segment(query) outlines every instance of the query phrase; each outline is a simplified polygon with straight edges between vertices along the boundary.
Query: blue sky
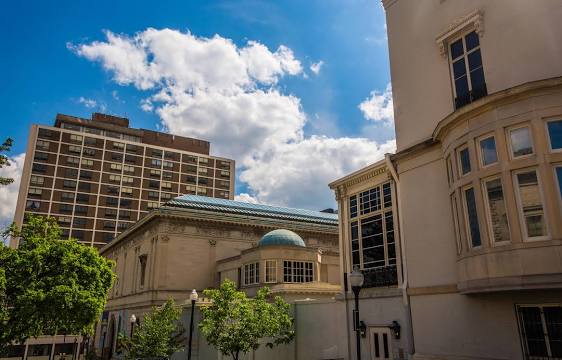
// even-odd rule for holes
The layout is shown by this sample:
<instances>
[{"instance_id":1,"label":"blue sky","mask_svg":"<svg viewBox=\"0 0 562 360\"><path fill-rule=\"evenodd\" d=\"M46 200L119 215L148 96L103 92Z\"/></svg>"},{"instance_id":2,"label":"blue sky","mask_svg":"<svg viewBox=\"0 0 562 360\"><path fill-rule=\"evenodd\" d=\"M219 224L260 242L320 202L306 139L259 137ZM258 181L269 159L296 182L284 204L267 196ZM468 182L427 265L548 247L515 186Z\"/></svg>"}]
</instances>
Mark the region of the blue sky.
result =
<instances>
[{"instance_id":1,"label":"blue sky","mask_svg":"<svg viewBox=\"0 0 562 360\"><path fill-rule=\"evenodd\" d=\"M5 55L0 58L2 73L2 136L14 137L13 157L25 151L28 128L33 123L51 124L57 112L87 117L95 110L130 117L132 127L173 130L185 135L197 135L211 141L211 154L236 158L238 165L237 192L248 200L311 208L334 205L326 182L373 161L394 137L387 87L390 81L384 12L378 0L258 1L184 1L159 2L107 1L86 2L68 1L48 2L12 2L5 5L0 15L1 38ZM274 80L253 79L240 90L260 103L259 91L278 93L281 98L278 113L288 98L296 100L298 110L288 109L298 118L289 132L294 132L276 146L256 152L251 150L231 151L226 139L211 130L194 133L190 126L181 126L191 121L192 117L171 118L160 112L170 101L177 106L177 99L158 102L154 95L171 90L162 84L143 89L131 78L118 80L123 63L111 69L112 58L106 53L94 52L96 44L108 44L108 32L138 47L138 36L150 28L160 31L168 27L184 38L189 34L200 44L216 35L232 42L237 52L248 47L248 41L257 42L279 58L279 46L284 45L291 53L291 60L301 68L277 70ZM339 163L354 154L354 146L364 146L356 154L362 158L327 169L305 170L306 162L299 157L293 165L291 151L320 151L319 156L332 156L342 138L364 138L364 142L344 144L345 153L337 156ZM233 121L215 114L222 108L229 108L224 96L204 108L210 122ZM307 202L292 181L323 188ZM257 114L265 122L279 121L280 126L296 118L270 117L267 103ZM173 74L154 81L177 81L183 74ZM277 128L268 133L247 131L274 140ZM246 130L256 126L261 129L260 119L251 124L237 124ZM272 167L279 168L279 163L291 163L279 173L271 172ZM279 186L283 174L290 174L295 178ZM199 77L213 76L215 70L203 69ZM371 107L360 110L359 103L372 99ZM153 109L141 109L141 103L149 99ZM322 61L317 75L309 67ZM191 83L179 90L189 94L193 89ZM148 62L156 55L146 48ZM262 179L269 176L279 180L268 183ZM170 50L169 57L186 55ZM80 46L91 46L88 54ZM170 34L159 33L161 41ZM308 142L293 148L290 144ZM218 62L217 70L224 67Z\"/></svg>"}]
</instances>

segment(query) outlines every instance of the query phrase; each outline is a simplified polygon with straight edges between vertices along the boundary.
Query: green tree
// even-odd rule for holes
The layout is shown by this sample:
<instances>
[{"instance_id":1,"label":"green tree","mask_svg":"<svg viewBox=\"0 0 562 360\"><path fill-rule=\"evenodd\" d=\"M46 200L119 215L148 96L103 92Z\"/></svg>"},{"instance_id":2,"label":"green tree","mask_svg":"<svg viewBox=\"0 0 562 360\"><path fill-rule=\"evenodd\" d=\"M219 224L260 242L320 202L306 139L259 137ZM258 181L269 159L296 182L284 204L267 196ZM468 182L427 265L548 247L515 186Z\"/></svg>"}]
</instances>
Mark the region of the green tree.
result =
<instances>
[{"instance_id":1,"label":"green tree","mask_svg":"<svg viewBox=\"0 0 562 360\"><path fill-rule=\"evenodd\" d=\"M3 153L10 151L11 147L12 147L13 141L11 138L7 138L0 146L0 168L4 167L5 166L10 166L9 158L4 154ZM15 180L12 178L0 177L0 185L6 185L10 184Z\"/></svg>"},{"instance_id":2,"label":"green tree","mask_svg":"<svg viewBox=\"0 0 562 360\"><path fill-rule=\"evenodd\" d=\"M176 306L173 299L170 299L160 307L153 307L151 313L146 314L142 323L134 331L132 339L120 333L118 338L120 345L125 352L126 359L151 358L169 358L173 353L183 350L185 338L183 335L185 330L178 321L181 315L181 308Z\"/></svg>"},{"instance_id":3,"label":"green tree","mask_svg":"<svg viewBox=\"0 0 562 360\"><path fill-rule=\"evenodd\" d=\"M203 319L198 326L209 344L215 346L223 355L232 356L233 360L238 360L240 355L259 348L261 339L265 339L266 345L271 348L277 345L289 343L294 339L293 319L290 313L290 306L278 295L271 300L271 293L268 287L261 288L254 298L248 298L245 293L237 290L234 282L226 280L219 289L208 289L204 291L204 296L211 300L210 304L202 306Z\"/></svg>"},{"instance_id":4,"label":"green tree","mask_svg":"<svg viewBox=\"0 0 562 360\"><path fill-rule=\"evenodd\" d=\"M94 248L83 245L74 240L61 241L61 231L55 219L31 215L26 217L26 223L20 231L14 223L3 235L19 238L19 246L16 250L0 245L0 268L5 271L4 288L0 295L3 305L3 317L0 329L0 348L14 342L22 342L29 338L41 335L64 334L81 334L88 335L93 333L93 326L103 310L106 302L106 298L115 276L112 270L113 262L102 257Z\"/></svg>"}]
</instances>

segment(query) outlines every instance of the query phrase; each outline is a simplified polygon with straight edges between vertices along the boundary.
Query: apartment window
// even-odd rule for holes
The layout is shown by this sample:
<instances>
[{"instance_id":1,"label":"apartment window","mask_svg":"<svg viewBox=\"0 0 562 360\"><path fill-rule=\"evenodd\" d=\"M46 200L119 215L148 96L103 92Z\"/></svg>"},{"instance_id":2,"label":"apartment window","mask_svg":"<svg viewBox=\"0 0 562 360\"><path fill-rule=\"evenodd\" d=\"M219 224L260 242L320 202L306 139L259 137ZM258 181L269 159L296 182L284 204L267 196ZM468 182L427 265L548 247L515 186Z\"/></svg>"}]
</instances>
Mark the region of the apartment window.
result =
<instances>
[{"instance_id":1,"label":"apartment window","mask_svg":"<svg viewBox=\"0 0 562 360\"><path fill-rule=\"evenodd\" d=\"M157 159L151 159L151 166L158 167L160 167L162 165L162 161Z\"/></svg>"},{"instance_id":2,"label":"apartment window","mask_svg":"<svg viewBox=\"0 0 562 360\"><path fill-rule=\"evenodd\" d=\"M64 180L63 183L63 187L66 188L75 189L77 184L76 181L70 180Z\"/></svg>"},{"instance_id":3,"label":"apartment window","mask_svg":"<svg viewBox=\"0 0 562 360\"><path fill-rule=\"evenodd\" d=\"M88 207L80 205L76 205L74 209L74 212L77 214L87 214L88 212Z\"/></svg>"},{"instance_id":4,"label":"apartment window","mask_svg":"<svg viewBox=\"0 0 562 360\"><path fill-rule=\"evenodd\" d=\"M109 181L112 182L120 182L121 180L121 176L119 175L110 174L109 177Z\"/></svg>"},{"instance_id":5,"label":"apartment window","mask_svg":"<svg viewBox=\"0 0 562 360\"><path fill-rule=\"evenodd\" d=\"M221 170L221 173L220 173L222 177L229 177L230 175L230 171L228 170Z\"/></svg>"},{"instance_id":6,"label":"apartment window","mask_svg":"<svg viewBox=\"0 0 562 360\"><path fill-rule=\"evenodd\" d=\"M50 130L42 128L40 128L38 132L38 137L43 138L47 138L49 139L53 137L56 133Z\"/></svg>"},{"instance_id":7,"label":"apartment window","mask_svg":"<svg viewBox=\"0 0 562 360\"><path fill-rule=\"evenodd\" d=\"M59 207L59 211L63 213L71 213L73 212L73 208L72 205L68 204L60 204Z\"/></svg>"},{"instance_id":8,"label":"apartment window","mask_svg":"<svg viewBox=\"0 0 562 360\"><path fill-rule=\"evenodd\" d=\"M85 218L81 218L75 217L73 223L73 225L74 227L83 228L85 227L87 223L87 219Z\"/></svg>"},{"instance_id":9,"label":"apartment window","mask_svg":"<svg viewBox=\"0 0 562 360\"><path fill-rule=\"evenodd\" d=\"M159 192L155 191L149 191L148 194L148 198L151 199L159 199Z\"/></svg>"},{"instance_id":10,"label":"apartment window","mask_svg":"<svg viewBox=\"0 0 562 360\"><path fill-rule=\"evenodd\" d=\"M464 146L466 147L460 148L457 152L457 157L458 161L459 171L463 176L469 173L470 173L471 170L470 155L468 147Z\"/></svg>"},{"instance_id":11,"label":"apartment window","mask_svg":"<svg viewBox=\"0 0 562 360\"><path fill-rule=\"evenodd\" d=\"M482 167L483 166L487 166L496 163L498 160L496 147L495 136L489 136L479 141L480 157Z\"/></svg>"},{"instance_id":12,"label":"apartment window","mask_svg":"<svg viewBox=\"0 0 562 360\"><path fill-rule=\"evenodd\" d=\"M199 163L203 164L207 164L208 163L208 159L206 158L199 158Z\"/></svg>"},{"instance_id":13,"label":"apartment window","mask_svg":"<svg viewBox=\"0 0 562 360\"><path fill-rule=\"evenodd\" d=\"M475 195L473 186L468 188L464 189L464 194L465 206L464 208L467 227L467 236L469 240L470 238L470 243L473 248L481 246L481 238L480 234L478 218Z\"/></svg>"},{"instance_id":14,"label":"apartment window","mask_svg":"<svg viewBox=\"0 0 562 360\"><path fill-rule=\"evenodd\" d=\"M92 173L91 171L83 170L84 171L80 171L80 179L84 179L88 180L92 179Z\"/></svg>"},{"instance_id":15,"label":"apartment window","mask_svg":"<svg viewBox=\"0 0 562 360\"><path fill-rule=\"evenodd\" d=\"M92 146L96 146L97 144L97 140L95 138L89 137L85 137L84 140L84 144L90 145Z\"/></svg>"},{"instance_id":16,"label":"apartment window","mask_svg":"<svg viewBox=\"0 0 562 360\"><path fill-rule=\"evenodd\" d=\"M207 189L205 188L198 188L197 193L199 194L206 195L207 193Z\"/></svg>"},{"instance_id":17,"label":"apartment window","mask_svg":"<svg viewBox=\"0 0 562 360\"><path fill-rule=\"evenodd\" d=\"M199 174L204 175L206 175L208 171L207 172L207 168L201 167L198 170Z\"/></svg>"},{"instance_id":18,"label":"apartment window","mask_svg":"<svg viewBox=\"0 0 562 360\"><path fill-rule=\"evenodd\" d=\"M116 223L117 222L111 221L104 221L103 224L104 228L107 229L115 229Z\"/></svg>"},{"instance_id":19,"label":"apartment window","mask_svg":"<svg viewBox=\"0 0 562 360\"><path fill-rule=\"evenodd\" d=\"M547 236L547 230L542 197L537 174L535 170L531 170L515 174L515 181L518 192L519 213L522 221L525 225L524 228L525 238L530 239L540 239Z\"/></svg>"},{"instance_id":20,"label":"apartment window","mask_svg":"<svg viewBox=\"0 0 562 360\"><path fill-rule=\"evenodd\" d=\"M82 191L85 191L90 192L91 190L91 184L89 183L84 182L80 182L79 184L78 182L78 189Z\"/></svg>"},{"instance_id":21,"label":"apartment window","mask_svg":"<svg viewBox=\"0 0 562 360\"><path fill-rule=\"evenodd\" d=\"M68 151L71 153L80 154L82 150L82 148L81 146L71 145L68 147Z\"/></svg>"},{"instance_id":22,"label":"apartment window","mask_svg":"<svg viewBox=\"0 0 562 360\"><path fill-rule=\"evenodd\" d=\"M74 193L68 192L62 192L61 195L61 200L66 201L74 201L75 195Z\"/></svg>"},{"instance_id":23,"label":"apartment window","mask_svg":"<svg viewBox=\"0 0 562 360\"><path fill-rule=\"evenodd\" d=\"M109 137L120 139L122 136L122 134L117 132L109 131L106 130L105 133L106 136ZM114 147L116 147L116 144L118 144L118 146L123 145L120 143L114 143Z\"/></svg>"},{"instance_id":24,"label":"apartment window","mask_svg":"<svg viewBox=\"0 0 562 360\"><path fill-rule=\"evenodd\" d=\"M48 161L49 157L47 153L40 152L36 152L34 156L34 160L37 161Z\"/></svg>"},{"instance_id":25,"label":"apartment window","mask_svg":"<svg viewBox=\"0 0 562 360\"><path fill-rule=\"evenodd\" d=\"M285 260L283 263L283 278L284 282L289 283L304 283L313 281L313 262L295 261L289 261Z\"/></svg>"},{"instance_id":26,"label":"apartment window","mask_svg":"<svg viewBox=\"0 0 562 360\"><path fill-rule=\"evenodd\" d=\"M82 141L82 137L81 135L71 134L70 137L70 141L72 142L81 143Z\"/></svg>"},{"instance_id":27,"label":"apartment window","mask_svg":"<svg viewBox=\"0 0 562 360\"><path fill-rule=\"evenodd\" d=\"M61 226L70 226L71 222L71 217L63 216L59 216L57 219L58 224Z\"/></svg>"},{"instance_id":28,"label":"apartment window","mask_svg":"<svg viewBox=\"0 0 562 360\"><path fill-rule=\"evenodd\" d=\"M275 283L277 280L276 274L277 272L277 264L276 260L266 260L265 263L265 283Z\"/></svg>"},{"instance_id":29,"label":"apartment window","mask_svg":"<svg viewBox=\"0 0 562 360\"><path fill-rule=\"evenodd\" d=\"M49 150L50 144L48 141L42 140L37 140L36 143L36 148L43 150Z\"/></svg>"},{"instance_id":30,"label":"apartment window","mask_svg":"<svg viewBox=\"0 0 562 360\"><path fill-rule=\"evenodd\" d=\"M455 109L457 109L487 95L487 89L485 81L481 54L478 34L473 31L450 43L450 58L452 79L454 84L455 102Z\"/></svg>"},{"instance_id":31,"label":"apartment window","mask_svg":"<svg viewBox=\"0 0 562 360\"><path fill-rule=\"evenodd\" d=\"M28 193L28 195L33 196L41 196L42 194L42 189L38 188L29 188Z\"/></svg>"},{"instance_id":32,"label":"apartment window","mask_svg":"<svg viewBox=\"0 0 562 360\"><path fill-rule=\"evenodd\" d=\"M119 219L130 219L131 215L130 211L125 210L121 210L119 213Z\"/></svg>"},{"instance_id":33,"label":"apartment window","mask_svg":"<svg viewBox=\"0 0 562 360\"><path fill-rule=\"evenodd\" d=\"M532 142L530 129L527 125L523 127L515 128L509 130L509 137L511 149L512 156L515 158L531 154L533 153L533 146Z\"/></svg>"},{"instance_id":34,"label":"apartment window","mask_svg":"<svg viewBox=\"0 0 562 360\"><path fill-rule=\"evenodd\" d=\"M140 277L140 286L141 288L144 286L145 280L146 269L147 259L147 255L145 254L139 256Z\"/></svg>"},{"instance_id":35,"label":"apartment window","mask_svg":"<svg viewBox=\"0 0 562 360\"><path fill-rule=\"evenodd\" d=\"M500 178L484 181L485 197L487 208L488 226L490 237L494 243L502 243L510 241L510 236L507 211L503 190L502 183Z\"/></svg>"},{"instance_id":36,"label":"apartment window","mask_svg":"<svg viewBox=\"0 0 562 360\"><path fill-rule=\"evenodd\" d=\"M125 162L135 164L137 161L137 157L129 155L126 155L125 158Z\"/></svg>"},{"instance_id":37,"label":"apartment window","mask_svg":"<svg viewBox=\"0 0 562 360\"><path fill-rule=\"evenodd\" d=\"M170 189L172 186L171 182L165 182L165 181L161 183L161 187L163 188Z\"/></svg>"},{"instance_id":38,"label":"apartment window","mask_svg":"<svg viewBox=\"0 0 562 360\"><path fill-rule=\"evenodd\" d=\"M96 152L95 149L85 148L83 150L83 155L88 156L95 156Z\"/></svg>"},{"instance_id":39,"label":"apartment window","mask_svg":"<svg viewBox=\"0 0 562 360\"><path fill-rule=\"evenodd\" d=\"M152 157L160 157L161 159L162 155L162 151L158 150L156 150L152 149L151 154Z\"/></svg>"},{"instance_id":40,"label":"apartment window","mask_svg":"<svg viewBox=\"0 0 562 360\"><path fill-rule=\"evenodd\" d=\"M154 209L159 207L159 203L157 202L150 202L150 200L147 204L147 208L150 209Z\"/></svg>"},{"instance_id":41,"label":"apartment window","mask_svg":"<svg viewBox=\"0 0 562 360\"><path fill-rule=\"evenodd\" d=\"M195 192L196 190L196 186L192 185L186 185L186 191L191 192Z\"/></svg>"},{"instance_id":42,"label":"apartment window","mask_svg":"<svg viewBox=\"0 0 562 360\"><path fill-rule=\"evenodd\" d=\"M86 127L84 127L84 132L88 133L93 134L101 135L102 134L102 130L94 128ZM87 137L86 139L88 139Z\"/></svg>"},{"instance_id":43,"label":"apartment window","mask_svg":"<svg viewBox=\"0 0 562 360\"><path fill-rule=\"evenodd\" d=\"M43 164L39 164L35 163L32 166L32 172L34 172L45 173L47 170L47 165Z\"/></svg>"},{"instance_id":44,"label":"apartment window","mask_svg":"<svg viewBox=\"0 0 562 360\"><path fill-rule=\"evenodd\" d=\"M111 163L110 165L110 169L112 170L121 171L122 169L122 165L120 164Z\"/></svg>"},{"instance_id":45,"label":"apartment window","mask_svg":"<svg viewBox=\"0 0 562 360\"><path fill-rule=\"evenodd\" d=\"M117 195L119 194L119 187L115 186L108 186L107 188L107 192L108 194Z\"/></svg>"},{"instance_id":46,"label":"apartment window","mask_svg":"<svg viewBox=\"0 0 562 360\"><path fill-rule=\"evenodd\" d=\"M163 167L168 168L173 168L173 163L169 161L163 161Z\"/></svg>"},{"instance_id":47,"label":"apartment window","mask_svg":"<svg viewBox=\"0 0 562 360\"><path fill-rule=\"evenodd\" d=\"M121 222L120 221L117 225L117 229L120 231L125 231L123 230L129 229L127 228L131 225L129 223Z\"/></svg>"},{"instance_id":48,"label":"apartment window","mask_svg":"<svg viewBox=\"0 0 562 360\"><path fill-rule=\"evenodd\" d=\"M79 165L80 161L80 159L79 158L71 157L67 157L67 163L73 165Z\"/></svg>"},{"instance_id":49,"label":"apartment window","mask_svg":"<svg viewBox=\"0 0 562 360\"><path fill-rule=\"evenodd\" d=\"M90 199L89 200L89 195L86 194L82 194L80 193L76 195L76 201L84 203L88 203Z\"/></svg>"},{"instance_id":50,"label":"apartment window","mask_svg":"<svg viewBox=\"0 0 562 360\"><path fill-rule=\"evenodd\" d=\"M164 157L167 158L174 160L180 155L178 154L173 152L169 152L167 150L164 154Z\"/></svg>"},{"instance_id":51,"label":"apartment window","mask_svg":"<svg viewBox=\"0 0 562 360\"><path fill-rule=\"evenodd\" d=\"M117 210L115 209L105 209L105 217L114 218L117 216Z\"/></svg>"},{"instance_id":52,"label":"apartment window","mask_svg":"<svg viewBox=\"0 0 562 360\"><path fill-rule=\"evenodd\" d=\"M92 167L93 165L93 160L87 159L82 159L81 164L83 165L81 166Z\"/></svg>"},{"instance_id":53,"label":"apartment window","mask_svg":"<svg viewBox=\"0 0 562 360\"><path fill-rule=\"evenodd\" d=\"M259 283L259 262L254 263L246 264L244 266L244 285L248 285L257 284Z\"/></svg>"},{"instance_id":54,"label":"apartment window","mask_svg":"<svg viewBox=\"0 0 562 360\"><path fill-rule=\"evenodd\" d=\"M113 144L112 144L114 149L118 150L123 151L125 147L125 144L123 143L117 142L113 142Z\"/></svg>"},{"instance_id":55,"label":"apartment window","mask_svg":"<svg viewBox=\"0 0 562 360\"><path fill-rule=\"evenodd\" d=\"M40 176L31 176L30 183L34 185L43 185L45 180L44 177Z\"/></svg>"},{"instance_id":56,"label":"apartment window","mask_svg":"<svg viewBox=\"0 0 562 360\"><path fill-rule=\"evenodd\" d=\"M173 196L172 194L168 193L162 193L161 196L161 200L168 200L172 198Z\"/></svg>"},{"instance_id":57,"label":"apartment window","mask_svg":"<svg viewBox=\"0 0 562 360\"><path fill-rule=\"evenodd\" d=\"M40 204L42 204L38 201L32 200L27 200L26 203L26 210L39 210L40 208Z\"/></svg>"},{"instance_id":58,"label":"apartment window","mask_svg":"<svg viewBox=\"0 0 562 360\"><path fill-rule=\"evenodd\" d=\"M64 177L71 178L76 178L78 175L78 170L76 169L65 169L64 172Z\"/></svg>"},{"instance_id":59,"label":"apartment window","mask_svg":"<svg viewBox=\"0 0 562 360\"><path fill-rule=\"evenodd\" d=\"M160 188L160 183L159 181L151 180L149 182L149 187L154 188Z\"/></svg>"},{"instance_id":60,"label":"apartment window","mask_svg":"<svg viewBox=\"0 0 562 360\"><path fill-rule=\"evenodd\" d=\"M122 207L129 208L131 206L132 202L130 199L123 199L123 197L120 201L120 206Z\"/></svg>"},{"instance_id":61,"label":"apartment window","mask_svg":"<svg viewBox=\"0 0 562 360\"><path fill-rule=\"evenodd\" d=\"M116 206L118 203L118 198L112 197L107 197L106 199L106 203L107 205Z\"/></svg>"},{"instance_id":62,"label":"apartment window","mask_svg":"<svg viewBox=\"0 0 562 360\"><path fill-rule=\"evenodd\" d=\"M122 187L121 189L121 193L125 195L132 196L133 192L133 189L129 187Z\"/></svg>"},{"instance_id":63,"label":"apartment window","mask_svg":"<svg viewBox=\"0 0 562 360\"><path fill-rule=\"evenodd\" d=\"M111 160L121 162L123 158L123 155L121 154L115 153L111 153Z\"/></svg>"},{"instance_id":64,"label":"apartment window","mask_svg":"<svg viewBox=\"0 0 562 360\"><path fill-rule=\"evenodd\" d=\"M186 162L193 163L197 163L197 157L190 155L184 155L185 159L184 161Z\"/></svg>"},{"instance_id":65,"label":"apartment window","mask_svg":"<svg viewBox=\"0 0 562 360\"><path fill-rule=\"evenodd\" d=\"M132 153L136 153L138 149L138 147L134 145L128 144L126 146L126 151Z\"/></svg>"},{"instance_id":66,"label":"apartment window","mask_svg":"<svg viewBox=\"0 0 562 360\"><path fill-rule=\"evenodd\" d=\"M123 176L122 178L122 182L125 183L132 184L134 182L134 178L129 176Z\"/></svg>"},{"instance_id":67,"label":"apartment window","mask_svg":"<svg viewBox=\"0 0 562 360\"><path fill-rule=\"evenodd\" d=\"M172 180L173 176L173 174L169 172L165 172L162 174L162 178L166 180Z\"/></svg>"},{"instance_id":68,"label":"apartment window","mask_svg":"<svg viewBox=\"0 0 562 360\"><path fill-rule=\"evenodd\" d=\"M551 150L562 150L562 120L553 120L547 122L547 126L550 143Z\"/></svg>"},{"instance_id":69,"label":"apartment window","mask_svg":"<svg viewBox=\"0 0 562 360\"><path fill-rule=\"evenodd\" d=\"M123 165L123 171L131 173L134 173L135 169L133 166L127 165Z\"/></svg>"},{"instance_id":70,"label":"apartment window","mask_svg":"<svg viewBox=\"0 0 562 360\"><path fill-rule=\"evenodd\" d=\"M161 172L160 170L156 170L152 169L150 171L150 177L159 177L161 176Z\"/></svg>"},{"instance_id":71,"label":"apartment window","mask_svg":"<svg viewBox=\"0 0 562 360\"><path fill-rule=\"evenodd\" d=\"M186 182L191 183L196 183L197 181L196 177L194 176L187 175L186 178Z\"/></svg>"},{"instance_id":72,"label":"apartment window","mask_svg":"<svg viewBox=\"0 0 562 360\"><path fill-rule=\"evenodd\" d=\"M562 306L559 304L547 304L543 305L518 305L516 309L519 323L520 334L526 359L558 359L562 358Z\"/></svg>"}]
</instances>

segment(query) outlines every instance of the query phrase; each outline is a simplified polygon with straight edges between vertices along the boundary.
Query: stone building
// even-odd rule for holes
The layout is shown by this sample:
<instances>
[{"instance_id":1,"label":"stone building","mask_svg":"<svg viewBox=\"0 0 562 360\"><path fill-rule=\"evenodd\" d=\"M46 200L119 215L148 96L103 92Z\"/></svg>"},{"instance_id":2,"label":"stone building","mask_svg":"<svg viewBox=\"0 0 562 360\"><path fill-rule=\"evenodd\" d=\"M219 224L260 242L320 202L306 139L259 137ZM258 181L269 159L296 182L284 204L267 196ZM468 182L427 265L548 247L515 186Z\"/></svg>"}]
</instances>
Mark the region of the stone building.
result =
<instances>
[{"instance_id":1,"label":"stone building","mask_svg":"<svg viewBox=\"0 0 562 360\"><path fill-rule=\"evenodd\" d=\"M251 296L260 286L269 285L274 293L281 295L291 302L302 300L331 300L341 290L338 247L337 214L252 204L229 200L204 197L193 195L186 195L175 198L149 214L99 251L102 255L116 262L117 281L111 290L102 320L98 326L95 346L106 359L114 355L117 333L129 334L131 326L129 319L133 313L142 322L142 315L171 297L179 303L189 302L189 296L193 288L200 293L207 288L218 287L222 280L229 277ZM194 358L209 359L218 357L217 351L205 347L204 339L195 338L196 355L203 351L206 355ZM289 348L284 351L295 351Z\"/></svg>"},{"instance_id":2,"label":"stone building","mask_svg":"<svg viewBox=\"0 0 562 360\"><path fill-rule=\"evenodd\" d=\"M398 271L398 288L402 288L404 313L395 315L397 321L405 314L408 318L400 322L404 344L389 343L388 358L441 359L561 359L562 355L562 70L560 39L562 35L562 2L555 0L465 0L383 0L387 23L397 144L397 153L385 159L395 188L400 238L401 267ZM346 188L344 178L334 183L340 209L341 230L343 268L349 271L353 258L344 254L355 251L349 213L370 201L354 200L354 195L363 189L357 184ZM360 302L360 308L374 309L361 312L361 318L367 325L385 321L388 297L365 295ZM388 354L377 350L377 337L373 334L362 338L363 359L383 359ZM360 248L361 267L371 255ZM368 189L376 184L360 179ZM404 353L397 352L395 346L404 347Z\"/></svg>"}]
</instances>

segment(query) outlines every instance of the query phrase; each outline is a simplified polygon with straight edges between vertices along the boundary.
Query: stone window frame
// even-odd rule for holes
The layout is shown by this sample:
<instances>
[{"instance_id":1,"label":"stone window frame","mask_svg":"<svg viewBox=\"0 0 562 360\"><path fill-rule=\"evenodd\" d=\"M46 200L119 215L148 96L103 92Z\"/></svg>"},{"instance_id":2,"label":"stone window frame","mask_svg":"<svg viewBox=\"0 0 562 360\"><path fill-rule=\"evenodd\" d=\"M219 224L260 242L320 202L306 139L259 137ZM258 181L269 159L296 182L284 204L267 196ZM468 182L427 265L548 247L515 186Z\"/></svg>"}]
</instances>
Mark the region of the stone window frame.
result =
<instances>
[{"instance_id":1,"label":"stone window frame","mask_svg":"<svg viewBox=\"0 0 562 360\"><path fill-rule=\"evenodd\" d=\"M461 188L461 194L463 214L465 234L469 250L478 250L483 248L484 244L482 236L481 221L481 217L478 211L478 203L477 188L474 184L470 183ZM480 244L475 246L473 243L472 234L470 227L470 223L466 193L468 189L472 189L474 194L474 199L479 233Z\"/></svg>"},{"instance_id":2,"label":"stone window frame","mask_svg":"<svg viewBox=\"0 0 562 360\"><path fill-rule=\"evenodd\" d=\"M545 129L545 134L547 139L548 147L548 151L551 153L560 153L562 152L562 148L556 149L553 148L552 145L550 134L548 127L549 122L562 122L562 116L555 116L557 117L552 117L545 119L544 123Z\"/></svg>"},{"instance_id":3,"label":"stone window frame","mask_svg":"<svg viewBox=\"0 0 562 360\"><path fill-rule=\"evenodd\" d=\"M471 161L471 152L467 142L455 148L455 153L457 166L457 170L460 178L465 177L472 173L473 171L473 165ZM469 165L470 169L467 173L463 173L462 163L462 159L460 155L461 151L465 150L465 148L468 152Z\"/></svg>"},{"instance_id":4,"label":"stone window frame","mask_svg":"<svg viewBox=\"0 0 562 360\"><path fill-rule=\"evenodd\" d=\"M481 179L481 185L483 201L484 208L485 212L486 228L488 236L491 246L501 246L505 245L512 244L512 233L511 231L512 227L510 221L510 217L507 213L508 206L507 205L507 200L504 183L505 183L501 174L498 174L487 177ZM509 240L501 241L496 241L493 232L493 223L491 217L490 205L488 195L487 183L495 180L499 180L501 185L504 202L506 203L506 214L508 230L510 238Z\"/></svg>"},{"instance_id":5,"label":"stone window frame","mask_svg":"<svg viewBox=\"0 0 562 360\"><path fill-rule=\"evenodd\" d=\"M277 283L277 260L273 259L268 259L270 260L265 260L264 265L264 283Z\"/></svg>"},{"instance_id":6,"label":"stone window frame","mask_svg":"<svg viewBox=\"0 0 562 360\"><path fill-rule=\"evenodd\" d=\"M455 237L457 248L457 255L461 254L463 249L462 242L462 236L461 225L459 219L459 210L457 200L457 196L456 191L450 194L451 211L453 215L453 225L455 233Z\"/></svg>"},{"instance_id":7,"label":"stone window frame","mask_svg":"<svg viewBox=\"0 0 562 360\"><path fill-rule=\"evenodd\" d=\"M478 156L478 160L480 168L483 169L491 167L498 164L500 161L500 156L498 150L498 145L496 136L494 132L489 132L480 136L475 139L476 143L476 149ZM482 151L481 142L491 138L495 139L494 140L496 156L496 161L488 164L484 164L484 155Z\"/></svg>"},{"instance_id":8,"label":"stone window frame","mask_svg":"<svg viewBox=\"0 0 562 360\"><path fill-rule=\"evenodd\" d=\"M309 283L314 281L315 277L314 263L312 261L298 260L291 260L283 259L283 283L293 283L300 284ZM295 270L302 270L302 275L295 272ZM295 281L302 276L302 281ZM290 280L286 280L289 276ZM310 273L307 271L310 270ZM311 279L308 281L306 280ZM310 267L310 269L307 268Z\"/></svg>"},{"instance_id":9,"label":"stone window frame","mask_svg":"<svg viewBox=\"0 0 562 360\"><path fill-rule=\"evenodd\" d=\"M243 265L243 285L246 286L254 285L259 284L260 280L260 263L258 262L250 262L252 263L247 263Z\"/></svg>"},{"instance_id":10,"label":"stone window frame","mask_svg":"<svg viewBox=\"0 0 562 360\"><path fill-rule=\"evenodd\" d=\"M532 129L532 126L530 122L525 122L510 126L505 128L505 132L506 140L508 148L509 160L516 160L528 158L532 156L536 155L536 148L535 144L534 133ZM520 128L527 128L529 132L529 137L531 141L531 145L532 153L518 156L514 154L512 145L511 132L514 130L522 129Z\"/></svg>"},{"instance_id":11,"label":"stone window frame","mask_svg":"<svg viewBox=\"0 0 562 360\"><path fill-rule=\"evenodd\" d=\"M538 166L531 166L514 170L512 173L513 188L515 194L516 204L520 226L522 239L524 243L551 240L551 230L549 226L548 216L546 206L543 184ZM543 217L546 229L546 235L535 237L529 237L527 231L527 227L523 210L518 178L517 175L523 173L529 172L534 171L536 175L540 198L543 211Z\"/></svg>"}]
</instances>

